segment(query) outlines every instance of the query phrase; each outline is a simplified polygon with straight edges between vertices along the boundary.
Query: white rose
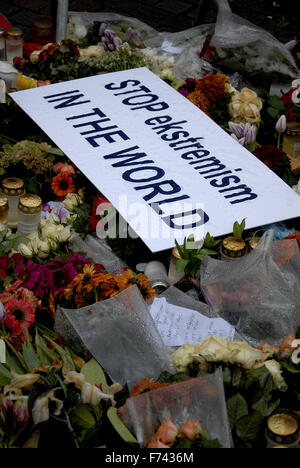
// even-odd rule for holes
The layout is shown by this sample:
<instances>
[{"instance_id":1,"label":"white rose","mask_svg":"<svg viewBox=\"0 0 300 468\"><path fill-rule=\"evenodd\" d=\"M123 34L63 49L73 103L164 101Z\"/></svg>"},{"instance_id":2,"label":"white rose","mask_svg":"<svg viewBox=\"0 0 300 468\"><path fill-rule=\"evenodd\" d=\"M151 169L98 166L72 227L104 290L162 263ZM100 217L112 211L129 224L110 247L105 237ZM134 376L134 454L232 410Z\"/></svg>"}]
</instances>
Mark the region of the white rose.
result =
<instances>
[{"instance_id":1,"label":"white rose","mask_svg":"<svg viewBox=\"0 0 300 468\"><path fill-rule=\"evenodd\" d=\"M41 229L42 239L46 239L49 237L55 237L55 234L57 229L57 225L50 223L52 222L47 222Z\"/></svg>"},{"instance_id":2,"label":"white rose","mask_svg":"<svg viewBox=\"0 0 300 468\"><path fill-rule=\"evenodd\" d=\"M64 243L70 240L72 236L71 230L70 226L65 227L62 225L59 226L58 225L56 231L55 236L55 240L56 240L60 243Z\"/></svg>"},{"instance_id":3,"label":"white rose","mask_svg":"<svg viewBox=\"0 0 300 468\"><path fill-rule=\"evenodd\" d=\"M262 351L254 348L249 345L245 342L228 342L228 345L231 352L231 356L230 361L233 364L239 364L246 369L251 369L257 361L262 360L264 356Z\"/></svg>"},{"instance_id":4,"label":"white rose","mask_svg":"<svg viewBox=\"0 0 300 468\"><path fill-rule=\"evenodd\" d=\"M81 204L82 202L82 201L79 195L71 193L69 193L66 197L63 202L64 206L69 212L73 212L75 208Z\"/></svg>"},{"instance_id":5,"label":"white rose","mask_svg":"<svg viewBox=\"0 0 300 468\"><path fill-rule=\"evenodd\" d=\"M22 243L18 246L18 252L25 257L31 257L33 256L33 252L31 248L30 249L30 244L27 246L26 244Z\"/></svg>"},{"instance_id":6,"label":"white rose","mask_svg":"<svg viewBox=\"0 0 300 468\"><path fill-rule=\"evenodd\" d=\"M217 362L221 361L224 362L228 362L232 356L231 350L228 346L230 342L228 340L212 335L210 335L203 341L201 345L196 346L195 349L196 353L200 354L206 361L211 362Z\"/></svg>"},{"instance_id":7,"label":"white rose","mask_svg":"<svg viewBox=\"0 0 300 468\"><path fill-rule=\"evenodd\" d=\"M178 372L184 372L186 371L189 364L193 362L194 358L195 351L195 347L196 346L187 344L182 346L173 354L171 358L174 365Z\"/></svg>"},{"instance_id":8,"label":"white rose","mask_svg":"<svg viewBox=\"0 0 300 468\"><path fill-rule=\"evenodd\" d=\"M259 368L263 366L267 368L271 375L275 384L279 390L285 390L286 388L286 383L283 377L282 376L282 370L280 365L278 361L274 360L269 360L255 366L255 368Z\"/></svg>"},{"instance_id":9,"label":"white rose","mask_svg":"<svg viewBox=\"0 0 300 468\"><path fill-rule=\"evenodd\" d=\"M88 32L86 27L82 24L75 24L74 28L74 32L78 39L82 39L86 37Z\"/></svg>"}]
</instances>

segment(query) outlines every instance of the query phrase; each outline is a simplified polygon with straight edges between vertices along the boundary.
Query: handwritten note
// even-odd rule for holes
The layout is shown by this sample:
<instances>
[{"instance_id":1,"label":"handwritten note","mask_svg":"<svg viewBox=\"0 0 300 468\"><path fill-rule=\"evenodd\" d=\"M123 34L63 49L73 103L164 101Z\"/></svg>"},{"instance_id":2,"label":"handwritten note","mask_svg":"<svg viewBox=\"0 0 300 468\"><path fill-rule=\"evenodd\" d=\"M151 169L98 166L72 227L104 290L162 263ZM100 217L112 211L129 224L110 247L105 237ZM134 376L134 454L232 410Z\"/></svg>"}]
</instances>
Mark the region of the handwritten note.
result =
<instances>
[{"instance_id":1,"label":"handwritten note","mask_svg":"<svg viewBox=\"0 0 300 468\"><path fill-rule=\"evenodd\" d=\"M208 318L196 311L169 304L165 298L155 298L150 310L151 315L154 320L166 346L180 346L186 344L200 344L208 335L214 335L231 340L234 338L235 330L231 325L221 318Z\"/></svg>"}]
</instances>

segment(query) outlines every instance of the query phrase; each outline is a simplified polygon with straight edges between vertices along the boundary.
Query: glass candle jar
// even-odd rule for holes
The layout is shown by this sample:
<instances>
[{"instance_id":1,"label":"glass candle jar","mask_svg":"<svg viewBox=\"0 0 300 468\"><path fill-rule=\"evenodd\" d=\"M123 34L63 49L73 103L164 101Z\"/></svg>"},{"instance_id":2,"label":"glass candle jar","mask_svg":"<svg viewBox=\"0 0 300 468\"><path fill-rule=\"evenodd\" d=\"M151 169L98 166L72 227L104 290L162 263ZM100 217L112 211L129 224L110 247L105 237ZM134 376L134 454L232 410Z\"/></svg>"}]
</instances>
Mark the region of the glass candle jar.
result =
<instances>
[{"instance_id":1,"label":"glass candle jar","mask_svg":"<svg viewBox=\"0 0 300 468\"><path fill-rule=\"evenodd\" d=\"M237 260L247 255L248 251L246 243L243 239L230 236L223 240L222 244L221 245L221 257L222 259L231 260Z\"/></svg>"},{"instance_id":2,"label":"glass candle jar","mask_svg":"<svg viewBox=\"0 0 300 468\"><path fill-rule=\"evenodd\" d=\"M32 194L25 194L20 197L18 209L18 233L26 236L27 235L35 231L38 231L41 217L42 201L40 197L36 195Z\"/></svg>"},{"instance_id":3,"label":"glass candle jar","mask_svg":"<svg viewBox=\"0 0 300 468\"><path fill-rule=\"evenodd\" d=\"M299 435L298 422L296 418L289 414L281 413L283 414L275 414L268 419L267 423L266 436L268 443L268 447L271 448L280 446L284 446L288 448L292 448L298 446L299 442Z\"/></svg>"},{"instance_id":4,"label":"glass candle jar","mask_svg":"<svg viewBox=\"0 0 300 468\"><path fill-rule=\"evenodd\" d=\"M8 203L8 199L4 195L0 195L0 225L1 223L5 226L7 225L8 211L9 213Z\"/></svg>"},{"instance_id":5,"label":"glass candle jar","mask_svg":"<svg viewBox=\"0 0 300 468\"><path fill-rule=\"evenodd\" d=\"M296 158L296 157L300 156L300 123L298 122L291 122L287 124L286 134L285 132L283 143L283 151L289 156L292 158Z\"/></svg>"},{"instance_id":6,"label":"glass candle jar","mask_svg":"<svg viewBox=\"0 0 300 468\"><path fill-rule=\"evenodd\" d=\"M147 264L145 268L144 273L149 279L150 287L154 289L159 293L160 293L167 289L169 286L168 276L166 268L164 264L158 261L152 261Z\"/></svg>"},{"instance_id":7,"label":"glass candle jar","mask_svg":"<svg viewBox=\"0 0 300 468\"><path fill-rule=\"evenodd\" d=\"M0 61L5 61L6 59L5 41L5 32L1 27L0 30Z\"/></svg>"},{"instance_id":8,"label":"glass candle jar","mask_svg":"<svg viewBox=\"0 0 300 468\"><path fill-rule=\"evenodd\" d=\"M18 223L18 209L19 199L25 192L24 183L22 179L11 177L12 178L7 178L2 181L2 194L6 196L8 200L9 210L7 222L8 227L12 229L16 228Z\"/></svg>"},{"instance_id":9,"label":"glass candle jar","mask_svg":"<svg viewBox=\"0 0 300 468\"><path fill-rule=\"evenodd\" d=\"M9 63L13 63L14 58L17 57L23 57L23 32L18 28L9 28L6 32L6 59Z\"/></svg>"},{"instance_id":10,"label":"glass candle jar","mask_svg":"<svg viewBox=\"0 0 300 468\"><path fill-rule=\"evenodd\" d=\"M185 275L184 271L178 272L176 268L176 264L179 259L181 258L177 248L172 249L172 256L171 254L169 269L168 274L168 278L169 282L171 285L175 284L181 280L184 276Z\"/></svg>"}]
</instances>

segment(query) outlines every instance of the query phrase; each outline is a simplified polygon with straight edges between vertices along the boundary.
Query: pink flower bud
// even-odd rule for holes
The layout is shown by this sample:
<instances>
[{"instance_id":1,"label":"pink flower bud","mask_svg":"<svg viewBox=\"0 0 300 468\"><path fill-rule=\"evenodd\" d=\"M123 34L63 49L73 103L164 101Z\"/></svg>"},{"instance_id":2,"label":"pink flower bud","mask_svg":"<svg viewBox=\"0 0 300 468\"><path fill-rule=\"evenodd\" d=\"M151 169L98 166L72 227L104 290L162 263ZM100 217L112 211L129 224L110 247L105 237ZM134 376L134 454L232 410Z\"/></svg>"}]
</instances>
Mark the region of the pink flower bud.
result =
<instances>
[{"instance_id":1,"label":"pink flower bud","mask_svg":"<svg viewBox=\"0 0 300 468\"><path fill-rule=\"evenodd\" d=\"M283 114L278 120L276 124L275 128L278 133L284 133L286 129L287 121L286 116Z\"/></svg>"}]
</instances>

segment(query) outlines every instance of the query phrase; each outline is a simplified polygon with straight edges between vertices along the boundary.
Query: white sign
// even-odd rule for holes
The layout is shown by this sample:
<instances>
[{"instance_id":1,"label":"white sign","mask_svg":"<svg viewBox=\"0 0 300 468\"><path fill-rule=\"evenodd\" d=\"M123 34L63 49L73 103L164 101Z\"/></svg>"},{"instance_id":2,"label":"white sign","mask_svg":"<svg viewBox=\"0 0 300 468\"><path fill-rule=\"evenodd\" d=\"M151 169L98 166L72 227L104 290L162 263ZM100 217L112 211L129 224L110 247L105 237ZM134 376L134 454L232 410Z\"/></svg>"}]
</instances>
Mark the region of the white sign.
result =
<instances>
[{"instance_id":1,"label":"white sign","mask_svg":"<svg viewBox=\"0 0 300 468\"><path fill-rule=\"evenodd\" d=\"M193 233L198 241L208 232L213 236L231 234L234 222L246 218L246 228L252 228L300 216L300 197L252 154L244 148L187 99L146 68L141 68L116 73L100 75L11 94L14 99L88 178L110 201L135 232L153 252L169 249L175 245L175 238L181 244L185 237Z\"/></svg>"},{"instance_id":2,"label":"white sign","mask_svg":"<svg viewBox=\"0 0 300 468\"><path fill-rule=\"evenodd\" d=\"M221 318L208 318L196 311L169 304L165 298L155 298L150 310L150 313L161 335L166 346L181 346L185 344L201 344L204 339L209 335L213 335L233 341L235 333L235 328Z\"/></svg>"}]
</instances>

